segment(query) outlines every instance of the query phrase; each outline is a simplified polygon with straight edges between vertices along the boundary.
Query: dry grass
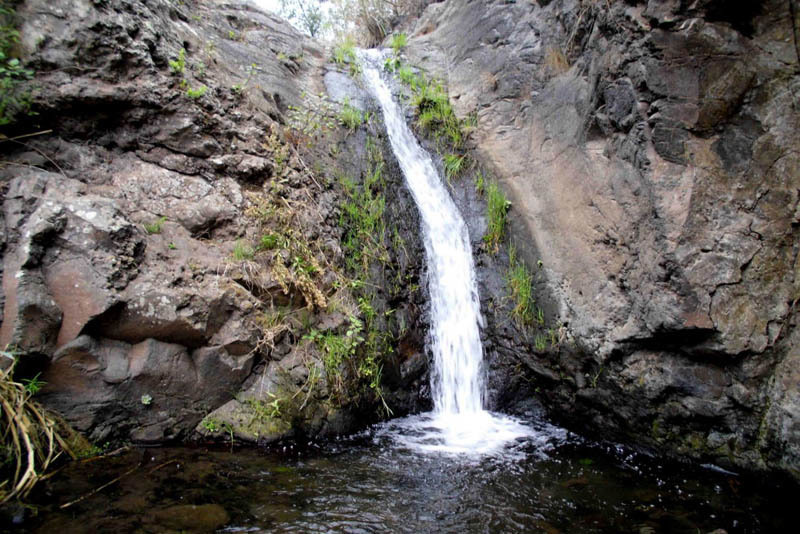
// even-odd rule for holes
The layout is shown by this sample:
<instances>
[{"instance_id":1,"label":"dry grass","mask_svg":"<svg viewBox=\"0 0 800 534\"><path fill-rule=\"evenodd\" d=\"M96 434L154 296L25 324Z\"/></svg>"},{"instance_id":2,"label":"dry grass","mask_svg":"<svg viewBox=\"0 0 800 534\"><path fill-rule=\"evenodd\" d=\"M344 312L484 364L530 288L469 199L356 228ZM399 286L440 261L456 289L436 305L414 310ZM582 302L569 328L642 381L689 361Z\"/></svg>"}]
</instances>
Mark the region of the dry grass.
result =
<instances>
[{"instance_id":1,"label":"dry grass","mask_svg":"<svg viewBox=\"0 0 800 534\"><path fill-rule=\"evenodd\" d=\"M552 46L547 48L544 60L544 65L547 70L552 76L556 76L562 74L571 68L565 54L560 47L554 47Z\"/></svg>"},{"instance_id":2,"label":"dry grass","mask_svg":"<svg viewBox=\"0 0 800 534\"><path fill-rule=\"evenodd\" d=\"M47 411L31 398L32 394L26 386L14 380L12 375L14 367L13 363L0 372L0 403L2 407L2 426L0 432L0 504L13 499L24 499L42 477L44 473L61 454L65 452L75 460L74 450L79 447L88 447L88 443L79 435L69 428L63 420ZM0 358L5 357L14 360L16 355L5 351L0 351Z\"/></svg>"}]
</instances>

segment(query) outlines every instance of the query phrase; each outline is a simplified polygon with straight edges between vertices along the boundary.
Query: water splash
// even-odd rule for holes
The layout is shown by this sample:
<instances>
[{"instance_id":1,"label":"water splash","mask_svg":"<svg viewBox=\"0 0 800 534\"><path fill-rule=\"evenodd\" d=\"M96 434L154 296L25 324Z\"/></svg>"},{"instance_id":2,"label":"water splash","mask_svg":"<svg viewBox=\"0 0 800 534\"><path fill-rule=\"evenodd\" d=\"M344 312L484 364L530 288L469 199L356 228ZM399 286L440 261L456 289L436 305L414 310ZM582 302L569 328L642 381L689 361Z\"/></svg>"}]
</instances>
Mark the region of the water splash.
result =
<instances>
[{"instance_id":1,"label":"water splash","mask_svg":"<svg viewBox=\"0 0 800 534\"><path fill-rule=\"evenodd\" d=\"M450 196L429 155L420 145L405 121L405 117L381 75L382 53L376 50L359 51L366 84L381 106L390 142L407 183L420 212L429 276L428 288L431 302L431 335L434 364L432 371L433 413L425 416L408 418L407 432L398 438L410 447L425 451L488 454L519 438L530 435L531 429L510 417L494 415L483 409L483 353L479 328L483 326L471 247L466 225Z\"/></svg>"}]
</instances>

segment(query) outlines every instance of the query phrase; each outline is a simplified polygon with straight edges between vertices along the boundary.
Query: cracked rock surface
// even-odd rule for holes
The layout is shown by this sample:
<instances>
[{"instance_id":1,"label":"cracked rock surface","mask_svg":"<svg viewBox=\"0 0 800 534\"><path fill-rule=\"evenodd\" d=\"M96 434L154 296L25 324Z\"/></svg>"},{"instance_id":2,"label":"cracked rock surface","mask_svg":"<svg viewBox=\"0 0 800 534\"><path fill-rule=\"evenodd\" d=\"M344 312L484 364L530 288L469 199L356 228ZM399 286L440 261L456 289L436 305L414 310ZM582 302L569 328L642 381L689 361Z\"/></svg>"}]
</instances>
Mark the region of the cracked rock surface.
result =
<instances>
[{"instance_id":1,"label":"cracked rock surface","mask_svg":"<svg viewBox=\"0 0 800 534\"><path fill-rule=\"evenodd\" d=\"M343 259L335 169L331 156L302 154L305 145L287 143L290 108L307 108L304 95L325 91L326 52L282 21L244 1L154 1L26 0L18 5L22 58L37 74L32 86L36 115L17 125L19 135L44 130L44 134L4 143L0 178L2 271L0 346L13 346L21 355L16 372L23 378L39 373L46 384L37 397L97 443L120 440L154 444L189 438L203 418L214 412L215 425L235 422L217 409L234 404L251 420L245 401L271 402L277 396L305 398L304 409L289 422L276 420L255 434L237 426L239 439L270 441L293 435L339 434L376 420L380 405L360 393L336 398L322 385L302 397L294 393L314 368L320 382L326 381L320 348L302 338L312 328L333 332L347 324L347 311L334 313L306 303L283 263L302 261L255 248L266 230L252 212L271 202L293 219L289 225L317 257L301 259L325 266L313 281L326 298L354 301L341 277ZM406 339L407 348L382 360L385 378L398 377L383 388L384 399L400 414L416 405L423 372L401 378L402 357L421 359L421 339ZM395 218L410 221L397 230L409 247L399 276L414 278L420 267L421 251L407 195L394 201ZM353 159L345 163L354 181L366 170L365 132L349 136L333 127L329 142ZM401 294L404 308L396 311L397 320L415 326L420 315ZM375 295L372 304L382 312L389 308L386 295ZM235 248L252 243L248 259L236 258ZM273 269L280 261L284 278Z\"/></svg>"},{"instance_id":2,"label":"cracked rock surface","mask_svg":"<svg viewBox=\"0 0 800 534\"><path fill-rule=\"evenodd\" d=\"M621 1L432 2L419 19L408 24L408 59L445 83L458 115L478 114L473 146L482 164L491 169L512 202L512 241L531 267L541 260L536 295L547 316L547 327L565 333L560 344L538 348L501 329L495 339L509 377L526 368L531 383L510 402L536 395L564 421L611 436L719 463L800 472L800 404L797 397L796 354L797 253L799 245L800 133L797 19L788 2L729 3L713 0L695 2Z\"/></svg>"}]
</instances>

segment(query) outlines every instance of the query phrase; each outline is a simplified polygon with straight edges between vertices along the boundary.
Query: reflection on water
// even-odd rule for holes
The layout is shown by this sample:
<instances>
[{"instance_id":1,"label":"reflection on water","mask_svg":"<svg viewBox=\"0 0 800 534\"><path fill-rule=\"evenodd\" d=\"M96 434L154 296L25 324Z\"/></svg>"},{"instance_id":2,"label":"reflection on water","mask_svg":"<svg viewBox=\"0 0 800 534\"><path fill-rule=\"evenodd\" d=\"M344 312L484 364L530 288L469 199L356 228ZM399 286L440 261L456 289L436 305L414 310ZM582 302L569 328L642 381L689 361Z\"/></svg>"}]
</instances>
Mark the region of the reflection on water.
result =
<instances>
[{"instance_id":1,"label":"reflection on water","mask_svg":"<svg viewBox=\"0 0 800 534\"><path fill-rule=\"evenodd\" d=\"M269 452L254 450L146 449L68 467L45 483L33 498L40 506L40 513L15 532L67 533L136 532L146 533L183 532L409 532L479 533L512 532L578 533L706 533L722 528L729 533L790 532L788 519L798 496L794 487L767 486L717 470L662 464L624 449L588 443L547 424L528 426L527 436L490 455L455 455L450 452L435 452L438 443L420 443L432 421L425 417L392 423L325 446L313 446L303 451ZM74 500L135 467L133 471L105 489L62 511L57 506Z\"/></svg>"}]
</instances>

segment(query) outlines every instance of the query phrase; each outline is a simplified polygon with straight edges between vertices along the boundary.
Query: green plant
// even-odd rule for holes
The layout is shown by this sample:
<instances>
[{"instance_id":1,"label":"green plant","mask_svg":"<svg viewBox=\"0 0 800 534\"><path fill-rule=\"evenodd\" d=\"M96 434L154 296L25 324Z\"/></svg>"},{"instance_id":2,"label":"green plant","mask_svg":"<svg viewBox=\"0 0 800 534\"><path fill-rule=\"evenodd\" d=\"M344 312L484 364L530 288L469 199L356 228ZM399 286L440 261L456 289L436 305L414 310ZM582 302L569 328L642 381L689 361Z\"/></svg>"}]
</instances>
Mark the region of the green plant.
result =
<instances>
[{"instance_id":1,"label":"green plant","mask_svg":"<svg viewBox=\"0 0 800 534\"><path fill-rule=\"evenodd\" d=\"M177 248L177 247L174 243L170 242L169 244L168 242L168 249L171 250L176 250Z\"/></svg>"},{"instance_id":2,"label":"green plant","mask_svg":"<svg viewBox=\"0 0 800 534\"><path fill-rule=\"evenodd\" d=\"M46 383L39 378L41 373L37 373L33 378L27 379L22 379L21 382L26 392L27 392L31 395L34 395L39 392Z\"/></svg>"},{"instance_id":3,"label":"green plant","mask_svg":"<svg viewBox=\"0 0 800 534\"><path fill-rule=\"evenodd\" d=\"M258 247L259 250L271 250L279 247L281 240L282 235L275 233L270 233L262 236Z\"/></svg>"},{"instance_id":4,"label":"green plant","mask_svg":"<svg viewBox=\"0 0 800 534\"><path fill-rule=\"evenodd\" d=\"M355 43L352 39L348 37L336 45L333 50L333 54L332 58L335 64L343 66L348 64L349 70L351 76L356 76L362 71L355 52Z\"/></svg>"},{"instance_id":5,"label":"green plant","mask_svg":"<svg viewBox=\"0 0 800 534\"><path fill-rule=\"evenodd\" d=\"M513 245L509 247L509 270L507 274L507 281L511 291L511 297L514 305L512 309L512 315L519 324L524 325L530 325L533 321L533 309L535 302L532 292L532 276L525 265L518 260L516 254L516 249Z\"/></svg>"},{"instance_id":6,"label":"green plant","mask_svg":"<svg viewBox=\"0 0 800 534\"><path fill-rule=\"evenodd\" d=\"M499 249L499 245L504 238L507 214L511 204L495 182L490 182L487 188L487 232L483 238L489 249L492 254L496 254Z\"/></svg>"},{"instance_id":7,"label":"green plant","mask_svg":"<svg viewBox=\"0 0 800 534\"><path fill-rule=\"evenodd\" d=\"M458 176L462 170L465 159L465 155L451 154L447 154L443 156L444 168L447 182L450 183L452 178Z\"/></svg>"},{"instance_id":8,"label":"green plant","mask_svg":"<svg viewBox=\"0 0 800 534\"><path fill-rule=\"evenodd\" d=\"M351 105L349 98L345 98L341 111L339 113L339 120L344 126L350 130L355 130L363 123L364 119L362 112L357 108Z\"/></svg>"},{"instance_id":9,"label":"green plant","mask_svg":"<svg viewBox=\"0 0 800 534\"><path fill-rule=\"evenodd\" d=\"M235 243L232 253L232 258L236 261L248 261L253 259L255 254L254 248L242 240L240 240Z\"/></svg>"},{"instance_id":10,"label":"green plant","mask_svg":"<svg viewBox=\"0 0 800 534\"><path fill-rule=\"evenodd\" d=\"M551 348L555 348L559 344L558 333L555 329L551 328L547 331L549 336Z\"/></svg>"},{"instance_id":11,"label":"green plant","mask_svg":"<svg viewBox=\"0 0 800 534\"><path fill-rule=\"evenodd\" d=\"M541 335L536 335L534 341L534 343L536 350L540 351L544 351L547 347L547 339L545 336Z\"/></svg>"},{"instance_id":12,"label":"green plant","mask_svg":"<svg viewBox=\"0 0 800 534\"><path fill-rule=\"evenodd\" d=\"M144 224L144 228L148 234L157 234L161 233L163 224L166 222L167 218L166 216L162 216L155 221L148 224Z\"/></svg>"},{"instance_id":13,"label":"green plant","mask_svg":"<svg viewBox=\"0 0 800 534\"><path fill-rule=\"evenodd\" d=\"M3 2L0 6L0 126L10 124L21 114L32 115L31 108L32 103L30 90L26 88L24 82L31 79L34 74L33 70L24 68L19 59L11 56L15 46L19 41L20 33L15 27L16 13Z\"/></svg>"},{"instance_id":14,"label":"green plant","mask_svg":"<svg viewBox=\"0 0 800 534\"><path fill-rule=\"evenodd\" d=\"M177 75L181 75L185 72L186 58L186 50L183 48L181 48L177 59L169 61L169 66L172 73Z\"/></svg>"},{"instance_id":15,"label":"green plant","mask_svg":"<svg viewBox=\"0 0 800 534\"><path fill-rule=\"evenodd\" d=\"M149 394L143 394L140 399L141 404L145 406L149 406L152 404L153 400L152 396Z\"/></svg>"},{"instance_id":16,"label":"green plant","mask_svg":"<svg viewBox=\"0 0 800 534\"><path fill-rule=\"evenodd\" d=\"M592 376L586 375L588 376L590 380L590 384L592 388L596 388L597 386L598 381L604 370L604 369L601 365L595 374L591 375Z\"/></svg>"},{"instance_id":17,"label":"green plant","mask_svg":"<svg viewBox=\"0 0 800 534\"><path fill-rule=\"evenodd\" d=\"M399 65L396 69L396 76L405 84L409 86L412 90L417 91L420 81L420 80L414 72L410 67L405 66L399 67Z\"/></svg>"},{"instance_id":18,"label":"green plant","mask_svg":"<svg viewBox=\"0 0 800 534\"><path fill-rule=\"evenodd\" d=\"M485 191L485 178L482 172L480 170L475 177L475 190L477 194L482 196Z\"/></svg>"},{"instance_id":19,"label":"green plant","mask_svg":"<svg viewBox=\"0 0 800 534\"><path fill-rule=\"evenodd\" d=\"M407 47L407 37L405 33L400 33L392 35L392 40L390 45L393 50L395 55L399 55L403 48Z\"/></svg>"},{"instance_id":20,"label":"green plant","mask_svg":"<svg viewBox=\"0 0 800 534\"><path fill-rule=\"evenodd\" d=\"M213 418L205 418L201 423L202 428L209 432L214 433L218 432L220 429L220 422Z\"/></svg>"},{"instance_id":21,"label":"green plant","mask_svg":"<svg viewBox=\"0 0 800 534\"><path fill-rule=\"evenodd\" d=\"M189 88L185 91L188 97L193 99L197 99L203 96L206 92L208 88L204 85L196 89Z\"/></svg>"},{"instance_id":22,"label":"green plant","mask_svg":"<svg viewBox=\"0 0 800 534\"><path fill-rule=\"evenodd\" d=\"M233 30L229 30L228 33L228 38L231 40L235 40L237 36L236 32Z\"/></svg>"},{"instance_id":23,"label":"green plant","mask_svg":"<svg viewBox=\"0 0 800 534\"><path fill-rule=\"evenodd\" d=\"M235 84L231 87L231 91L238 96L242 94L248 85L254 73L258 70L258 65L255 63L253 63L246 68L247 78L241 83Z\"/></svg>"},{"instance_id":24,"label":"green plant","mask_svg":"<svg viewBox=\"0 0 800 534\"><path fill-rule=\"evenodd\" d=\"M384 70L388 72L396 72L401 66L401 62L398 58L394 57L389 57L384 60Z\"/></svg>"}]
</instances>

